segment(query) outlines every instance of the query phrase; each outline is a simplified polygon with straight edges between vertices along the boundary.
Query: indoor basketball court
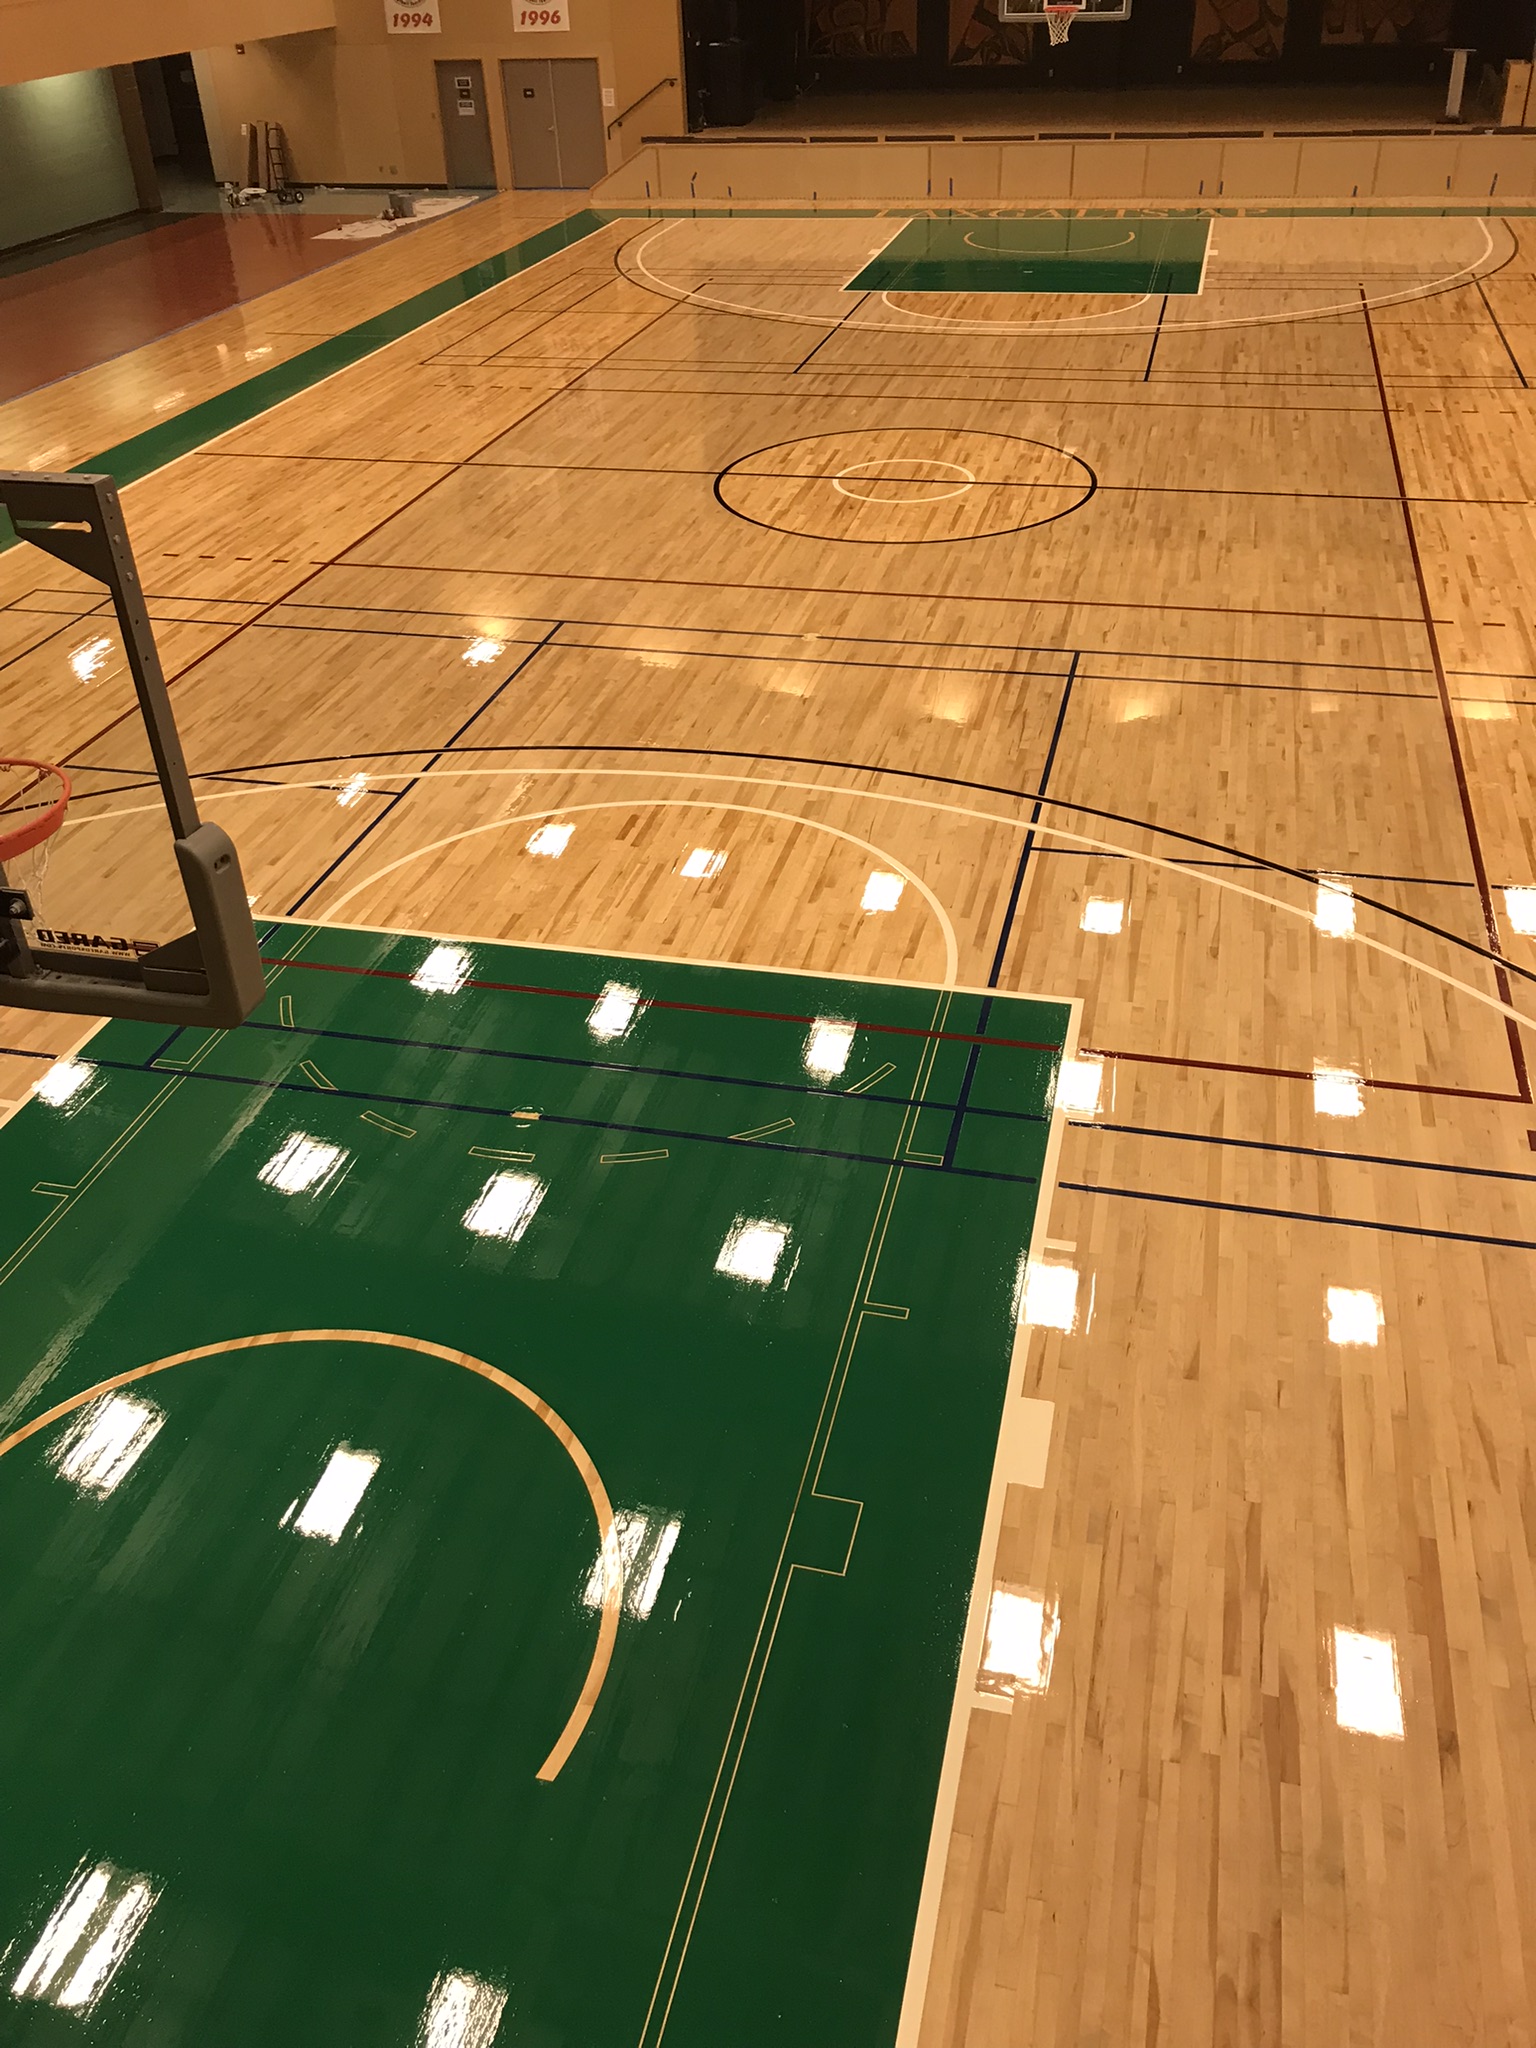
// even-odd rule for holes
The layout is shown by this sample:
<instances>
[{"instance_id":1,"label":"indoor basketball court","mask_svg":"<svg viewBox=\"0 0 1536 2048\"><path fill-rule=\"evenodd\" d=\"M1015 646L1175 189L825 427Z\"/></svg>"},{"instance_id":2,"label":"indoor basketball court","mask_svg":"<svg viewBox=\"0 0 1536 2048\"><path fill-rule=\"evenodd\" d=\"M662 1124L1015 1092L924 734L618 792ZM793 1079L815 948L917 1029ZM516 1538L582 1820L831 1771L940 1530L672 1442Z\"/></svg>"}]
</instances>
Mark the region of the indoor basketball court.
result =
<instances>
[{"instance_id":1,"label":"indoor basketball court","mask_svg":"<svg viewBox=\"0 0 1536 2048\"><path fill-rule=\"evenodd\" d=\"M656 197L504 193L0 408L3 942L8 946L0 1259L12 1345L0 1392L6 1854L0 1860L0 2041L567 2048L1011 2048L1526 2041L1536 2006L1536 1588L1531 1521L1536 860L1530 825L1536 197ZM1091 4L1020 13L1044 53L1128 18Z\"/></svg>"}]
</instances>

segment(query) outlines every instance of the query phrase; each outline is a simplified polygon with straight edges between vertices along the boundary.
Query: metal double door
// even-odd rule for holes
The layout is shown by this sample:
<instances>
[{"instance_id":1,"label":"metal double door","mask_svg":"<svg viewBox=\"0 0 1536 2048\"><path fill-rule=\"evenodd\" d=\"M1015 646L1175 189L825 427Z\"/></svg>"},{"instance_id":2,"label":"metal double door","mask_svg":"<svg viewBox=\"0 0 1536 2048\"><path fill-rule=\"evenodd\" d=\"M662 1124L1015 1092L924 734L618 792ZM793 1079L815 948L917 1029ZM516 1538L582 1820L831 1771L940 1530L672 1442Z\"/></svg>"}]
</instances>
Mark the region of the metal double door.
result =
<instances>
[{"instance_id":1,"label":"metal double door","mask_svg":"<svg viewBox=\"0 0 1536 2048\"><path fill-rule=\"evenodd\" d=\"M594 58L545 60L503 59L501 68L514 182L518 188L588 188L606 174L607 166L598 65Z\"/></svg>"}]
</instances>

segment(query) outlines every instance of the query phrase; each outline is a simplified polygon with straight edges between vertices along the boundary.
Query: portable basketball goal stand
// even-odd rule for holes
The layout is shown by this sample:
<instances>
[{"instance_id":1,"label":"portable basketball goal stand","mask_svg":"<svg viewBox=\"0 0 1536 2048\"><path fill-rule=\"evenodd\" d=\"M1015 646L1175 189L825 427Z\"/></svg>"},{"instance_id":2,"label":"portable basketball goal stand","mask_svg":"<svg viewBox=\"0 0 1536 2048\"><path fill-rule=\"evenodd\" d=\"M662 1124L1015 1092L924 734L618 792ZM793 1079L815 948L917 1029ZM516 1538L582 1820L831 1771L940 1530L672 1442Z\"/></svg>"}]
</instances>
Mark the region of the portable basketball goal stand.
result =
<instances>
[{"instance_id":1,"label":"portable basketball goal stand","mask_svg":"<svg viewBox=\"0 0 1536 2048\"><path fill-rule=\"evenodd\" d=\"M998 0L998 21L1004 24L1026 25L1045 23L1052 47L1065 43L1074 24L1080 20L1097 23L1122 22L1130 18L1131 0Z\"/></svg>"},{"instance_id":2,"label":"portable basketball goal stand","mask_svg":"<svg viewBox=\"0 0 1536 2048\"><path fill-rule=\"evenodd\" d=\"M194 930L148 950L93 934L49 930L45 943L26 931L35 909L26 892L7 881L5 863L40 847L62 826L72 790L66 773L50 763L14 760L0 765L20 772L28 787L21 808L0 819L0 1006L81 1014L103 1014L154 1023L231 1027L243 1021L265 994L260 956L238 857L222 827L199 819L115 484L110 476L0 471L0 510L8 514L19 539L106 585L110 592L174 840L174 850Z\"/></svg>"}]
</instances>

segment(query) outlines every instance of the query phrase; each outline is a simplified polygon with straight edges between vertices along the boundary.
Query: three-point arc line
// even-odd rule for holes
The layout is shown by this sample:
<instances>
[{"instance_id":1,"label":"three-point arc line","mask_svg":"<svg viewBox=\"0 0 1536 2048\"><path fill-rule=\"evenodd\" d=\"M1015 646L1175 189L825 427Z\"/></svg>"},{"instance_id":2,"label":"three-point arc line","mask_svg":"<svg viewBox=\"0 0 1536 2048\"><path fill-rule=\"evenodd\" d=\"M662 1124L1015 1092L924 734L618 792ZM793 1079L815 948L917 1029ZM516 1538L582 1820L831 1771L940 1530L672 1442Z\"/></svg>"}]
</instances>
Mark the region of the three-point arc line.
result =
<instances>
[{"instance_id":1,"label":"three-point arc line","mask_svg":"<svg viewBox=\"0 0 1536 2048\"><path fill-rule=\"evenodd\" d=\"M613 1510L596 1465L569 1425L533 1390L503 1371L462 1351L402 1334L361 1330L313 1329L276 1332L224 1340L178 1352L107 1378L48 1410L0 1440L0 1457L48 1427L105 1394L183 1364L227 1353L273 1345L304 1343L358 1343L406 1349L456 1365L491 1382L529 1409L556 1437L575 1466L587 1490L598 1525L601 1557L607 1562L597 1640L583 1686L562 1731L535 1777L547 1783L557 1777L584 1731L606 1679L618 1630L623 1588L623 1570L617 1569Z\"/></svg>"}]
</instances>

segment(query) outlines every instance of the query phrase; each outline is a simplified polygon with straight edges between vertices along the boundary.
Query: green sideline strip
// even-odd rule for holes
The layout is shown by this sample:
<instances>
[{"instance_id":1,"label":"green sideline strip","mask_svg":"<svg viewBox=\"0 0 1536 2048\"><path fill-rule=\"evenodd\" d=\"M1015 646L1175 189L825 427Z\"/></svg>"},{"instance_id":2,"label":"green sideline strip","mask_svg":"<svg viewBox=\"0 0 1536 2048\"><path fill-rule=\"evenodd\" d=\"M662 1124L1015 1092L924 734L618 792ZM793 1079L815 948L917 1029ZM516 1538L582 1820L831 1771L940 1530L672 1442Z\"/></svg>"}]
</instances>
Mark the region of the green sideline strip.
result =
<instances>
[{"instance_id":1,"label":"green sideline strip","mask_svg":"<svg viewBox=\"0 0 1536 2048\"><path fill-rule=\"evenodd\" d=\"M521 242L273 366L108 449L73 466L75 473L109 473L120 487L140 479L454 309L465 304L608 225L606 216L585 208ZM16 543L8 522L0 512L0 551Z\"/></svg>"}]
</instances>

